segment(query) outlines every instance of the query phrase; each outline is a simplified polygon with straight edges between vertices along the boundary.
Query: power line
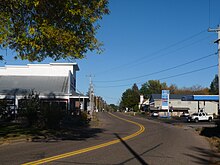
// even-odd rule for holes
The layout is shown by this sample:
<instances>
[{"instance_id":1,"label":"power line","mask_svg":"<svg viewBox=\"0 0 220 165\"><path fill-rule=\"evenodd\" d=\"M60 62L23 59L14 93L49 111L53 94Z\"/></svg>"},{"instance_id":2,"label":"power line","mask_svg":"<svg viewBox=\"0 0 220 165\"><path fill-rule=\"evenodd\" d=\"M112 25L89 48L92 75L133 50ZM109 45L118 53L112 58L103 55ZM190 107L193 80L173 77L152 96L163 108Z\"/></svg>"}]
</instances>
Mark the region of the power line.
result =
<instances>
[{"instance_id":1,"label":"power line","mask_svg":"<svg viewBox=\"0 0 220 165\"><path fill-rule=\"evenodd\" d=\"M105 81L93 81L95 82L99 82L97 83L102 82L112 82L116 83L114 82L119 82L123 81L132 80L145 77L160 73L174 69L190 64L201 60L212 56L215 55L217 55L217 53L214 53L198 58L185 63L177 65L173 67L169 67L169 68L158 71L143 75L134 77L132 77L124 79L113 80Z\"/></svg>"},{"instance_id":2,"label":"power line","mask_svg":"<svg viewBox=\"0 0 220 165\"><path fill-rule=\"evenodd\" d=\"M207 31L206 29L204 30L203 30L195 34L191 35L191 36L179 41L168 46L164 48L162 48L154 52L147 56L145 55L131 62L133 63L133 64L143 60L144 59L148 58L160 53L161 52L170 48L175 47L175 46L187 41L198 36L203 33ZM123 67L123 68L127 66L130 66L131 63L129 62L130 63L126 63L126 64L114 67L111 68L105 71L103 71L95 74L97 75L109 72L113 70L115 70Z\"/></svg>"},{"instance_id":3,"label":"power line","mask_svg":"<svg viewBox=\"0 0 220 165\"><path fill-rule=\"evenodd\" d=\"M159 55L156 55L149 59L147 62L153 61L153 60L158 58L159 57L163 56L163 57L179 51L180 50L184 49L185 48L193 45L197 43L202 41L203 40L207 39L208 38L212 36L210 35L207 36L203 38L193 42L181 47L167 53ZM135 65L128 67L131 68L137 65L138 64L139 65L145 63L145 61L148 59L144 59L146 60L140 61L140 62L135 64Z\"/></svg>"},{"instance_id":4,"label":"power line","mask_svg":"<svg viewBox=\"0 0 220 165\"><path fill-rule=\"evenodd\" d=\"M214 65L206 67L191 71L178 74L170 76L164 77L157 80L162 80L172 78L181 76L197 72L208 69L213 68L219 65L217 64L215 65ZM130 86L134 84L135 83L131 83L129 84L120 85L108 86L96 86L96 88L108 88L117 87ZM146 82L139 82L137 83L135 84L142 84Z\"/></svg>"},{"instance_id":5,"label":"power line","mask_svg":"<svg viewBox=\"0 0 220 165\"><path fill-rule=\"evenodd\" d=\"M212 68L218 66L218 64L214 65L211 66L207 67L206 67L199 69L191 71L178 74L171 76L165 77L158 80L170 79L168 78L179 77L180 76L189 74L204 70Z\"/></svg>"}]
</instances>

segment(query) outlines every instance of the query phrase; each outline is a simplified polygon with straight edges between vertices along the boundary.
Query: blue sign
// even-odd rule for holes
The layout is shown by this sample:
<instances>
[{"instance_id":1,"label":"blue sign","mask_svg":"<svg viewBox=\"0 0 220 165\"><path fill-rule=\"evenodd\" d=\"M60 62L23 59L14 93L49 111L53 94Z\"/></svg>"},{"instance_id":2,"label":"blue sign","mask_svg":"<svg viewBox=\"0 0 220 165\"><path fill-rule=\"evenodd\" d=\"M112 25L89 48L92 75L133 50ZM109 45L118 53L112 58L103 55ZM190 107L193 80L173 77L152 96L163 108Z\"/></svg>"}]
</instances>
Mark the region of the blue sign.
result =
<instances>
[{"instance_id":1,"label":"blue sign","mask_svg":"<svg viewBox=\"0 0 220 165\"><path fill-rule=\"evenodd\" d=\"M161 96L162 100L162 109L167 110L168 110L169 106L169 90L162 90L162 98Z\"/></svg>"}]
</instances>

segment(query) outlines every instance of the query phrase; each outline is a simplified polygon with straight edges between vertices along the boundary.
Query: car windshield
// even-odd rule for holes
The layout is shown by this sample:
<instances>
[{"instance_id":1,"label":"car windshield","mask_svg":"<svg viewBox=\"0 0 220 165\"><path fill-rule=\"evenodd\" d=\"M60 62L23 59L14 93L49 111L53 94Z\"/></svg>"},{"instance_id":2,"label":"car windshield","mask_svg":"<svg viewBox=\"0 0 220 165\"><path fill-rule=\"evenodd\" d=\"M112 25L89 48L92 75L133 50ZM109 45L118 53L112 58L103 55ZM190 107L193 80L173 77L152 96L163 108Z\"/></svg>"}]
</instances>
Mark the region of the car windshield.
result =
<instances>
[{"instance_id":1,"label":"car windshield","mask_svg":"<svg viewBox=\"0 0 220 165\"><path fill-rule=\"evenodd\" d=\"M198 116L198 113L194 113L191 115Z\"/></svg>"}]
</instances>

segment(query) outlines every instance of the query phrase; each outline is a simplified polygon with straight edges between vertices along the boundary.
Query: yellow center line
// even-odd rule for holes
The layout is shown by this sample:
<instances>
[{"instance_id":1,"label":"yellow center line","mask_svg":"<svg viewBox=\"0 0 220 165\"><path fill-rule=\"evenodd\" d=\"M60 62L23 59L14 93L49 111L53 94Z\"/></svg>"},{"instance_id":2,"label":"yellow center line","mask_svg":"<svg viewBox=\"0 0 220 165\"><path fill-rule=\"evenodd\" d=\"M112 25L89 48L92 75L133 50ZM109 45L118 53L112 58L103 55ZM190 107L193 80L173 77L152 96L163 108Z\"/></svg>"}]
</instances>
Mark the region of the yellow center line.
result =
<instances>
[{"instance_id":1,"label":"yellow center line","mask_svg":"<svg viewBox=\"0 0 220 165\"><path fill-rule=\"evenodd\" d=\"M34 161L22 164L25 165L37 165L53 161L65 158L76 155L84 153L98 149L105 147L121 142L121 140L117 139L118 140L114 140L104 143L90 147L74 151L50 157ZM122 138L123 141L130 139L139 135L145 131L145 127L143 125L136 122L119 117L111 113L108 113L115 117L119 119L136 125L139 126L140 129L136 132L132 134Z\"/></svg>"}]
</instances>

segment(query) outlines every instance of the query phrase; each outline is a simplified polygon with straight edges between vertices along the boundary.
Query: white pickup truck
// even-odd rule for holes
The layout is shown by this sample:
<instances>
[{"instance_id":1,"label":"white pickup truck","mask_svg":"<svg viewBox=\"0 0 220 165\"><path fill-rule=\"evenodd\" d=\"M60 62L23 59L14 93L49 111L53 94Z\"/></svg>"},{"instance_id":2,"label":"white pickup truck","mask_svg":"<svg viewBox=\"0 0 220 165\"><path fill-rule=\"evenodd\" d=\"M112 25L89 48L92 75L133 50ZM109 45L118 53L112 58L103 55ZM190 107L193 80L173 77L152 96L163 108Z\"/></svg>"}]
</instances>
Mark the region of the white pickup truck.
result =
<instances>
[{"instance_id":1,"label":"white pickup truck","mask_svg":"<svg viewBox=\"0 0 220 165\"><path fill-rule=\"evenodd\" d=\"M213 119L213 115L210 115L205 112L200 112L198 113L194 113L188 117L187 118L188 123L189 122L193 121L196 122L203 121L207 121L211 122Z\"/></svg>"}]
</instances>

